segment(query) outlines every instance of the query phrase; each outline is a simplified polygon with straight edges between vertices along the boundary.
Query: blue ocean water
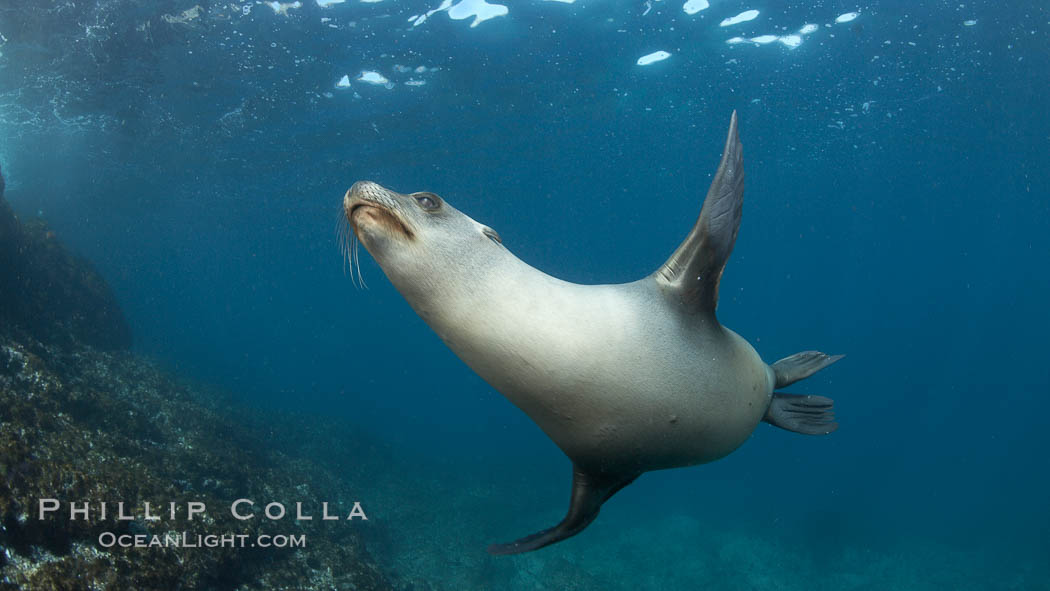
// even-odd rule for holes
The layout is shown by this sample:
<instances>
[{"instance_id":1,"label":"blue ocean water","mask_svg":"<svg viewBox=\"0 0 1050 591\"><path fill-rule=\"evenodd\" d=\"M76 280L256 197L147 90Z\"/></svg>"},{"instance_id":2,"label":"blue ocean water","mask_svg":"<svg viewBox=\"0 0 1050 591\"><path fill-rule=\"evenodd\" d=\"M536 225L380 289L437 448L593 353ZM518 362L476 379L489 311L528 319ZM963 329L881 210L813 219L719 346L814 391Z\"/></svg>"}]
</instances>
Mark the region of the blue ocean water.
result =
<instances>
[{"instance_id":1,"label":"blue ocean water","mask_svg":"<svg viewBox=\"0 0 1050 591\"><path fill-rule=\"evenodd\" d=\"M1050 588L1050 477L1045 402L1050 390L1050 231L1050 8L1043 2L721 2L689 15L678 1L513 2L505 15L477 22L452 17L434 1L298 3L97 0L92 2L0 0L0 155L11 204L24 217L43 216L73 249L91 259L110 281L133 326L137 350L190 377L223 385L250 404L336 416L396 447L404 462L361 491L409 542L391 549L408 569L456 588L543 589L540 566L562 558L625 589L714 586L729 589ZM499 232L510 251L552 275L582 283L624 283L650 273L667 258L694 222L716 166L732 110L739 112L747 175L743 226L722 283L719 319L751 342L767 362L808 348L848 357L793 390L834 397L841 429L828 438L806 438L761 425L743 449L710 466L647 474L612 500L588 531L542 553L507 560L483 557L483 547L551 525L563 514L570 464L540 430L450 353L362 252L363 290L352 286L335 234L343 194L355 180L370 179L401 192L430 190ZM722 20L754 9L755 19L723 27ZM637 60L658 50L670 57L642 67ZM452 553L459 567L437 568Z\"/></svg>"}]
</instances>

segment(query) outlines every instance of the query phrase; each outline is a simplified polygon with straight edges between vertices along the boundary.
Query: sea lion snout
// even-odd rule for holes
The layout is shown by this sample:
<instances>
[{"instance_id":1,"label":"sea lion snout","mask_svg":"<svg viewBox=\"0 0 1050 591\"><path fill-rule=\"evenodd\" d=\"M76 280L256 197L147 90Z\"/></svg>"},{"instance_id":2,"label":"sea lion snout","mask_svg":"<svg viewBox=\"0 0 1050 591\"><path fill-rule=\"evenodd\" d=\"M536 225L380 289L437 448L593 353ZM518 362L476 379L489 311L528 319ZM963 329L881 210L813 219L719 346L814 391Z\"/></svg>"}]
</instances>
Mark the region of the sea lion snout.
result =
<instances>
[{"instance_id":1,"label":"sea lion snout","mask_svg":"<svg viewBox=\"0 0 1050 591\"><path fill-rule=\"evenodd\" d=\"M357 181L351 187L347 193L347 198L354 196L365 198L372 196L381 199L391 194L396 194L375 182L369 181Z\"/></svg>"},{"instance_id":2,"label":"sea lion snout","mask_svg":"<svg viewBox=\"0 0 1050 591\"><path fill-rule=\"evenodd\" d=\"M396 194L371 181L356 181L346 193L343 200L344 210L349 220L355 208L365 206L377 206L389 209L395 202Z\"/></svg>"},{"instance_id":3,"label":"sea lion snout","mask_svg":"<svg viewBox=\"0 0 1050 591\"><path fill-rule=\"evenodd\" d=\"M415 234L407 220L398 198L402 196L371 181L357 181L346 193L343 201L344 213L351 227L368 247L366 237L380 235L384 238L400 235L411 240Z\"/></svg>"}]
</instances>

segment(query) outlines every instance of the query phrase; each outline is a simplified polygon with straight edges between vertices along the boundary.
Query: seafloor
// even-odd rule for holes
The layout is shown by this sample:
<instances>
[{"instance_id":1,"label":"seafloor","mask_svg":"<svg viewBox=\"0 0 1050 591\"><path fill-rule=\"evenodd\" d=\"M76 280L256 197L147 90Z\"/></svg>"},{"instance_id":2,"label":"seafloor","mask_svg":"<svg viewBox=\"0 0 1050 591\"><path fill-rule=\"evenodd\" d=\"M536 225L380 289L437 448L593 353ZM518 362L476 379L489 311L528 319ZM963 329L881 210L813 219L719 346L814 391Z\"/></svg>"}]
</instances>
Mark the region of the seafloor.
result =
<instances>
[{"instance_id":1,"label":"seafloor","mask_svg":"<svg viewBox=\"0 0 1050 591\"><path fill-rule=\"evenodd\" d=\"M627 502L610 506L586 536L542 551L515 557L488 557L483 546L559 518L564 508L541 500L563 497L564 475L553 465L549 474L525 473L512 466L473 466L389 447L357 433L346 420L249 408L231 395L175 377L128 351L132 337L106 284L88 263L69 254L44 224L22 225L3 201L0 188L0 489L0 590L244 590L255 589L352 590L571 590L684 589L852 590L900 589L1009 590L1050 589L1050 566L1030 556L992 550L984 543L955 543L912 537L872 541L855 535L813 538L803 543L780 534L773 525L682 513L630 514ZM306 548L102 548L97 539L102 531L147 535L171 530L194 533L307 534ZM209 519L150 522L140 520L36 518L41 497L80 502L123 501L140 515L143 500L158 504L204 501ZM222 513L238 498L289 503L327 501L345 511L359 499L371 515L368 521L231 520Z\"/></svg>"}]
</instances>

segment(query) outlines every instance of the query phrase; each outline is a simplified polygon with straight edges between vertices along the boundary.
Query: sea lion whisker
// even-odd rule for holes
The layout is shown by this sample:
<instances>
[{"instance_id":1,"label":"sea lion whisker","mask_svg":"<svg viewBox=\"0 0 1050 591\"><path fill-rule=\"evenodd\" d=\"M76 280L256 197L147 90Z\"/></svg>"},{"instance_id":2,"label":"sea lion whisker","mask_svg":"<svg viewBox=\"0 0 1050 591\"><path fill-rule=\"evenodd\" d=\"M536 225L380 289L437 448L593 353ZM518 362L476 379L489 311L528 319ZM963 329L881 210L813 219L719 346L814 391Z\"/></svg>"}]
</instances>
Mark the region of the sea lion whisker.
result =
<instances>
[{"instance_id":1,"label":"sea lion whisker","mask_svg":"<svg viewBox=\"0 0 1050 591\"><path fill-rule=\"evenodd\" d=\"M350 277L355 289L360 289L360 286L355 277L355 266L357 265L356 248L356 237L348 236L345 248L345 255L349 265L350 273Z\"/></svg>"},{"instance_id":2,"label":"sea lion whisker","mask_svg":"<svg viewBox=\"0 0 1050 591\"><path fill-rule=\"evenodd\" d=\"M354 262L351 245L348 238L347 244L344 249L344 258L349 269L349 275L353 286L357 289L359 288L355 275Z\"/></svg>"},{"instance_id":3,"label":"sea lion whisker","mask_svg":"<svg viewBox=\"0 0 1050 591\"><path fill-rule=\"evenodd\" d=\"M365 289L369 288L363 278L359 256L359 241L356 235L353 236L353 252L354 266L356 266L359 285Z\"/></svg>"},{"instance_id":4,"label":"sea lion whisker","mask_svg":"<svg viewBox=\"0 0 1050 591\"><path fill-rule=\"evenodd\" d=\"M350 224L343 212L340 212L337 222L337 231L339 239L339 245L341 257L343 260L343 271L345 276L349 267L351 282L357 288L357 284L353 274L353 259L351 251L350 236Z\"/></svg>"}]
</instances>

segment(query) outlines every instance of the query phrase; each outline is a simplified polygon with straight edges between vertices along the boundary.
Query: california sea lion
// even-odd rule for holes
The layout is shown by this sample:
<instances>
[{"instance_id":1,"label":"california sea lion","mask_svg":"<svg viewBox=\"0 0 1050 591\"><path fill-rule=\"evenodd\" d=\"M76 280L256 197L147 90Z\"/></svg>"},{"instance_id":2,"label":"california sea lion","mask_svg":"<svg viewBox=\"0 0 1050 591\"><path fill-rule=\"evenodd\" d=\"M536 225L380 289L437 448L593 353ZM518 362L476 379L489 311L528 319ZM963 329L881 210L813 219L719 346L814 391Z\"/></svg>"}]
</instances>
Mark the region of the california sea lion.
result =
<instances>
[{"instance_id":1,"label":"california sea lion","mask_svg":"<svg viewBox=\"0 0 1050 591\"><path fill-rule=\"evenodd\" d=\"M700 464L722 458L744 443L761 420L797 433L826 434L836 429L830 398L777 393L777 389L807 377L841 358L809 350L767 366L746 340L721 325L715 315L720 278L735 241L741 219L744 178L741 146L734 112L720 165L693 229L667 261L647 278L620 285L578 285L554 278L521 261L503 245L497 233L460 212L431 192L402 195L370 182L356 182L342 201L350 227L412 307L462 360L533 419L573 462L573 481L569 512L558 525L510 543L490 546L493 554L511 554L534 550L579 533L596 518L602 503L646 471Z\"/></svg>"}]
</instances>

